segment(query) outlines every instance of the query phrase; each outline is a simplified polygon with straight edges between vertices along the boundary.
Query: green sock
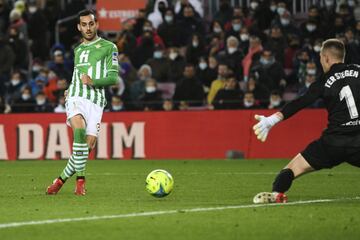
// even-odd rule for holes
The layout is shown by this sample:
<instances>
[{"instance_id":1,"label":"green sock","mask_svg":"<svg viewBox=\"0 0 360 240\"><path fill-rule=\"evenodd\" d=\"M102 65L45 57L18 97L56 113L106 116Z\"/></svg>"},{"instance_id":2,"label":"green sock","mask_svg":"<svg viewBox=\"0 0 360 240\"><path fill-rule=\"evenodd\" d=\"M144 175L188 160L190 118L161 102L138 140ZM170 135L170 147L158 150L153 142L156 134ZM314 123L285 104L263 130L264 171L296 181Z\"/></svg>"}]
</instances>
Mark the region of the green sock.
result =
<instances>
[{"instance_id":1,"label":"green sock","mask_svg":"<svg viewBox=\"0 0 360 240\"><path fill-rule=\"evenodd\" d=\"M88 146L86 142L86 133L85 129L80 128L74 130L74 135L73 152L72 157L74 161L75 165L75 169L77 176L85 177L85 167L89 152Z\"/></svg>"},{"instance_id":2,"label":"green sock","mask_svg":"<svg viewBox=\"0 0 360 240\"><path fill-rule=\"evenodd\" d=\"M85 129L75 129L74 132L74 140L72 150L72 154L68 161L67 165L66 166L60 176L64 181L65 181L76 173L77 173L77 176L82 177L86 176L85 175L85 167L89 152L88 146L86 142L86 133Z\"/></svg>"}]
</instances>

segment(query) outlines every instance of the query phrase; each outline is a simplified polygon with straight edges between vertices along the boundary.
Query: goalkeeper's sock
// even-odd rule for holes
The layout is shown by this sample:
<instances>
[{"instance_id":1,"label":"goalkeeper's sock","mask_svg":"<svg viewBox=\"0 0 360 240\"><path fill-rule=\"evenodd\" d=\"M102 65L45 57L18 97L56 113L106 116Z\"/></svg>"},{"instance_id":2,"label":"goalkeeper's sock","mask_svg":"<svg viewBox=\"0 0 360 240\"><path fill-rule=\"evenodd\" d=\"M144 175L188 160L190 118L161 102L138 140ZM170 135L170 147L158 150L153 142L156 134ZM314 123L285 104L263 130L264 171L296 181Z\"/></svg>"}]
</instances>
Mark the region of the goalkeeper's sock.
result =
<instances>
[{"instance_id":1,"label":"goalkeeper's sock","mask_svg":"<svg viewBox=\"0 0 360 240\"><path fill-rule=\"evenodd\" d=\"M294 174L292 170L287 168L280 171L280 172L275 179L273 183L273 187L272 191L275 192L283 193L289 190L294 179Z\"/></svg>"}]
</instances>

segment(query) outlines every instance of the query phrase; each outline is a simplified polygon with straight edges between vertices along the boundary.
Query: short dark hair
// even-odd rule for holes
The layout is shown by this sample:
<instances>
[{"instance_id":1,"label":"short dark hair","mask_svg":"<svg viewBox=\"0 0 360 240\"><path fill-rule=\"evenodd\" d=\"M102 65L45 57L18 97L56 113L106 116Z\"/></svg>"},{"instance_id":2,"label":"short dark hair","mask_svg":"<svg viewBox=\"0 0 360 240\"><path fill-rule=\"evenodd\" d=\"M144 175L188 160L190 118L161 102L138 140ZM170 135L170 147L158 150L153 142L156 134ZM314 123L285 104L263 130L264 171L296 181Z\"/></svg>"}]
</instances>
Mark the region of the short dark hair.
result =
<instances>
[{"instance_id":1,"label":"short dark hair","mask_svg":"<svg viewBox=\"0 0 360 240\"><path fill-rule=\"evenodd\" d=\"M95 16L94 17L95 22L97 22L97 18L95 12L91 10L87 9L85 9L81 11L78 13L78 23L80 23L80 17L91 15Z\"/></svg>"},{"instance_id":2,"label":"short dark hair","mask_svg":"<svg viewBox=\"0 0 360 240\"><path fill-rule=\"evenodd\" d=\"M330 51L332 56L333 56L339 60L344 60L345 54L346 52L345 47L343 41L340 40L335 38L334 38L326 40L322 44L322 51Z\"/></svg>"}]
</instances>

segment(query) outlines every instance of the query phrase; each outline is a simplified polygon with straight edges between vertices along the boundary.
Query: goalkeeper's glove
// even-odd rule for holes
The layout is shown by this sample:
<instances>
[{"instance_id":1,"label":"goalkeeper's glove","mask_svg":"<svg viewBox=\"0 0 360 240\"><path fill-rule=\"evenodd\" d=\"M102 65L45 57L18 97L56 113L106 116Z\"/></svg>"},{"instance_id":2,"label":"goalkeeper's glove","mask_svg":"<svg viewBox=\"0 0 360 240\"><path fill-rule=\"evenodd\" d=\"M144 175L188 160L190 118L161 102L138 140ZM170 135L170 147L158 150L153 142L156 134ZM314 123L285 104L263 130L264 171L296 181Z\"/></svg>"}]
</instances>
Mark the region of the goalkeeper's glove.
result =
<instances>
[{"instance_id":1,"label":"goalkeeper's glove","mask_svg":"<svg viewBox=\"0 0 360 240\"><path fill-rule=\"evenodd\" d=\"M266 139L269 132L272 127L283 119L282 113L277 113L270 115L272 116L266 117L262 115L255 115L255 119L259 121L258 123L253 126L253 129L255 134L260 141L264 142Z\"/></svg>"}]
</instances>

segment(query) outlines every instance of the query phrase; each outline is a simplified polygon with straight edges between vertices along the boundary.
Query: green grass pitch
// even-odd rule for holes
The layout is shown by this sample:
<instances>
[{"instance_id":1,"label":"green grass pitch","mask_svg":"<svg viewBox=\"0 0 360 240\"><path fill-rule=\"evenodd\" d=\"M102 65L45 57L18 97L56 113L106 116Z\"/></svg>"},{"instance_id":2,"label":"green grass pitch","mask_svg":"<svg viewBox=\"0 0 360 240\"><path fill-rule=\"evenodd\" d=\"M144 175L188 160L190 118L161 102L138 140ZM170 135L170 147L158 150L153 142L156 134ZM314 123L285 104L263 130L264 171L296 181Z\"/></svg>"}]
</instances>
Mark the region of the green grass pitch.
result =
<instances>
[{"instance_id":1,"label":"green grass pitch","mask_svg":"<svg viewBox=\"0 0 360 240\"><path fill-rule=\"evenodd\" d=\"M286 164L287 160L242 160L196 161L168 160L154 161L142 160L120 161L88 161L87 170L87 196L81 197L73 195L74 179L69 180L57 196L45 196L45 188L59 173L65 165L65 161L30 161L0 162L0 240L15 239L58 240L83 239L205 239L338 239L360 239L360 195L360 170L345 164L331 170L325 170L307 175L296 180L288 194L290 204L254 207L251 200L255 194L262 191L269 191L273 180L278 171ZM150 171L159 168L166 169L173 175L175 182L174 191L167 197L160 199L154 198L145 191L145 178ZM13 228L6 224L17 222L28 224L33 221L33 225L22 225ZM318 201L322 199L332 199L327 202L300 202L311 200ZM54 220L54 223L45 223L41 220Z\"/></svg>"}]
</instances>

